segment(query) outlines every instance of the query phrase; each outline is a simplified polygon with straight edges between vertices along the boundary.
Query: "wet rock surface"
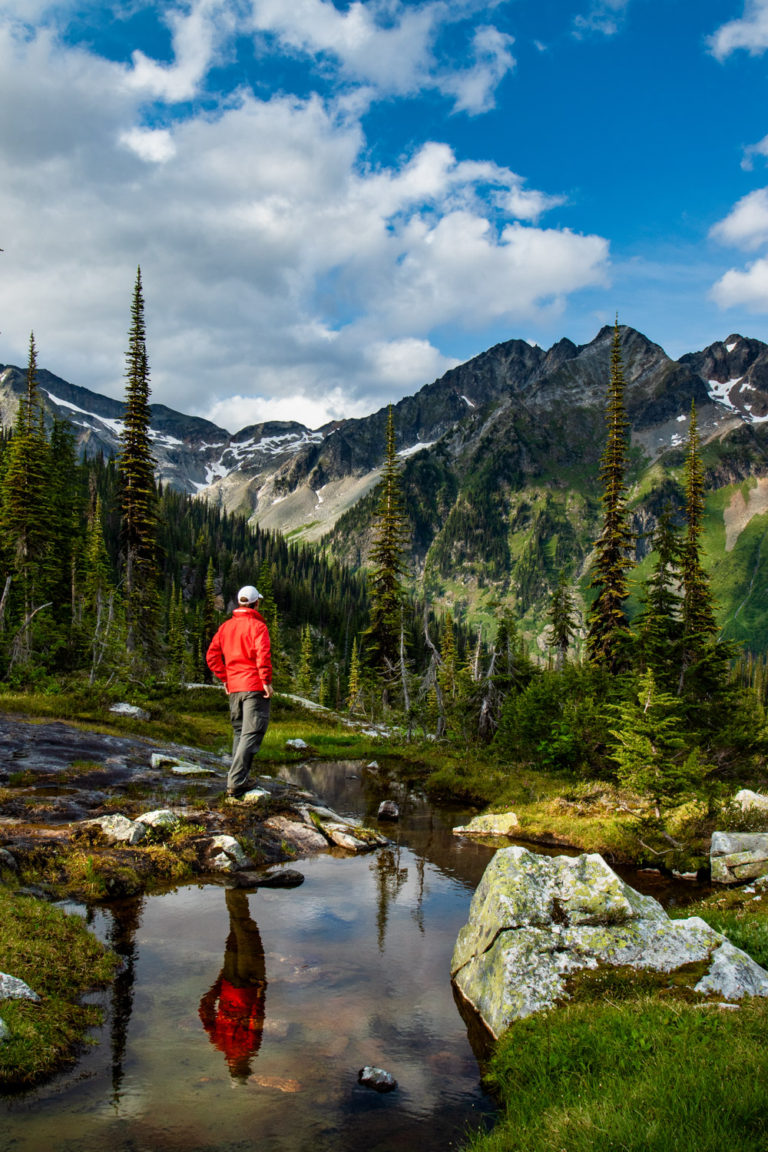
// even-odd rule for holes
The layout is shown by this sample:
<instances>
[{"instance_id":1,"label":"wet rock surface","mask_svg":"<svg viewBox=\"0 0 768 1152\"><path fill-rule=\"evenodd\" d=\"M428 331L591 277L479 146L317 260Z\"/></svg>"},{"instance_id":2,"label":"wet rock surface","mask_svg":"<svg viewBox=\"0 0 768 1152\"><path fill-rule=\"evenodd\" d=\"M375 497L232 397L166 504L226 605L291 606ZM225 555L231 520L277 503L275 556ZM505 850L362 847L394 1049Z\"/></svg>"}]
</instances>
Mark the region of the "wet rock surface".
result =
<instances>
[{"instance_id":1,"label":"wet rock surface","mask_svg":"<svg viewBox=\"0 0 768 1152\"><path fill-rule=\"evenodd\" d=\"M254 778L250 792L235 804L225 802L228 758L185 746L159 743L148 738L97 734L60 722L39 724L0 715L0 868L7 878L33 860L38 866L45 855L78 848L127 872L108 881L107 895L118 895L123 881L128 892L152 883L155 867L152 846L173 844L173 851L184 849L185 864L193 875L224 873L230 877L247 870L252 885L260 869L338 846L348 852L367 852L388 842L384 836L344 819L324 805L321 798L284 780L266 776Z\"/></svg>"},{"instance_id":2,"label":"wet rock surface","mask_svg":"<svg viewBox=\"0 0 768 1152\"><path fill-rule=\"evenodd\" d=\"M599 855L541 857L521 847L499 849L487 868L470 905L469 921L459 933L450 970L460 993L477 1011L491 1033L497 1038L513 1021L549 1007L568 995L568 978L580 970L605 966L638 968L670 973L691 964L706 965L693 990L698 993L738 999L746 995L768 996L768 973L698 917L671 920L655 898L640 894L620 879Z\"/></svg>"}]
</instances>

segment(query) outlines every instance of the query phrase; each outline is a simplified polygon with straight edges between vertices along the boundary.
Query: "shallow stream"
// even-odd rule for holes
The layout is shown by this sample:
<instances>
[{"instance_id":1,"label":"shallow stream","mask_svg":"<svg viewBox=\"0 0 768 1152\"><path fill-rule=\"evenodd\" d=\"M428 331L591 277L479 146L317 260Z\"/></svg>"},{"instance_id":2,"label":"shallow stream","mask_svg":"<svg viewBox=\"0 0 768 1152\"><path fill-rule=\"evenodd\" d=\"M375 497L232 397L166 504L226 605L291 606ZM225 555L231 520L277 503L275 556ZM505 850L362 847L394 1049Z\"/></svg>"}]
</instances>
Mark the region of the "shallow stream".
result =
<instances>
[{"instance_id":1,"label":"shallow stream","mask_svg":"<svg viewBox=\"0 0 768 1152\"><path fill-rule=\"evenodd\" d=\"M95 1044L72 1069L47 1086L20 1097L0 1099L0 1152L176 1152L396 1152L441 1152L461 1145L469 1129L492 1120L493 1104L480 1087L480 1071L452 993L448 966L458 931L466 921L471 896L494 850L452 835L451 828L469 816L465 810L435 807L351 761L286 768L285 776L315 792L342 815L358 816L375 826L379 800L393 797L401 806L400 822L380 825L393 843L368 855L325 854L295 863L306 879L298 889L245 892L218 885L191 885L92 912L91 926L123 956L123 969L105 999L106 1019ZM358 1084L358 1070L366 1064L384 1068L398 1080L398 1090L383 1095ZM668 900L652 877L627 877L636 886Z\"/></svg>"},{"instance_id":2,"label":"shallow stream","mask_svg":"<svg viewBox=\"0 0 768 1152\"><path fill-rule=\"evenodd\" d=\"M436 1152L460 1145L467 1130L493 1111L480 1087L478 1065L453 998L448 969L455 940L492 849L454 838L450 830L466 813L435 809L423 801L398 795L355 762L292 768L290 778L313 789L341 814L363 816L373 824L380 799L391 795L402 804L401 822L382 826L393 845L364 856L322 855L293 864L306 878L298 889L244 892L215 885L193 885L96 910L91 916L92 927L124 957L124 968L106 998L106 1020L94 1046L72 1069L47 1086L20 1097L0 1099L0 1149L4 1152L101 1152L105 1147L118 1152L227 1152L257 1148L262 1152L387 1152L406 1149ZM357 1083L358 1069L369 1064L387 1069L398 1081L397 1091L382 1095Z\"/></svg>"}]
</instances>

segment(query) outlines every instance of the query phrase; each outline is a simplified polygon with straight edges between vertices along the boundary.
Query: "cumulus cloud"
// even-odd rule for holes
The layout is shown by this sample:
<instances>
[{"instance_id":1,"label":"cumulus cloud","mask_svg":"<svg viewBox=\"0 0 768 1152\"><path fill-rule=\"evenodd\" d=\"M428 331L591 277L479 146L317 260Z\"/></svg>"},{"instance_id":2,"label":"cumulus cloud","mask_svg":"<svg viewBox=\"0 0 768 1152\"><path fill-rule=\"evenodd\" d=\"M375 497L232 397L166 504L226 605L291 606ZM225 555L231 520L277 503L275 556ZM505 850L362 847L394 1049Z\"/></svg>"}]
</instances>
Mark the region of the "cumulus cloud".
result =
<instances>
[{"instance_id":1,"label":"cumulus cloud","mask_svg":"<svg viewBox=\"0 0 768 1152\"><path fill-rule=\"evenodd\" d=\"M128 84L139 92L171 103L190 99L195 96L215 57L218 48L233 31L236 23L234 14L225 0L194 0L187 11L171 8L164 11L164 19L172 32L173 64L160 63L148 57L139 49L132 53L133 65L126 78Z\"/></svg>"},{"instance_id":2,"label":"cumulus cloud","mask_svg":"<svg viewBox=\"0 0 768 1152\"><path fill-rule=\"evenodd\" d=\"M319 54L334 62L343 76L385 94L408 95L433 88L454 98L454 110L477 114L494 107L494 92L505 75L516 66L511 50L513 38L488 25L474 27L472 38L473 64L467 69L456 69L439 62L435 44L442 28L471 14L478 5L466 1L452 4L439 0L415 6L396 0L356 0L343 12L329 0L296 0L288 5L282 0L252 0L252 23L255 33L274 35L284 49L313 56Z\"/></svg>"},{"instance_id":3,"label":"cumulus cloud","mask_svg":"<svg viewBox=\"0 0 768 1152\"><path fill-rule=\"evenodd\" d=\"M720 242L750 250L758 247L768 240L768 188L754 190L739 200L727 217L712 228L711 235Z\"/></svg>"},{"instance_id":4,"label":"cumulus cloud","mask_svg":"<svg viewBox=\"0 0 768 1152\"><path fill-rule=\"evenodd\" d=\"M79 384L117 396L123 393L123 358L136 265L142 265L154 400L227 424L288 417L317 425L337 416L363 414L431 380L456 362L442 352L435 332L446 325L483 331L493 320L513 323L559 309L569 293L605 280L609 249L604 239L540 225L541 217L561 199L526 185L522 176L494 163L462 160L441 142L425 142L398 162L371 167L361 120L352 101L278 95L261 100L246 88L229 94L214 111L186 109L167 127L149 126L146 100L150 90L171 101L198 87L217 49L213 0L198 0L174 26L174 62L145 70L139 85L136 64L114 62L63 44L50 29L20 36L0 23L0 139L5 169L0 195L5 292L1 360L23 362L29 330L35 328L43 365ZM305 0L308 16L336 19L318 0ZM199 54L183 46L197 28Z\"/></svg>"},{"instance_id":5,"label":"cumulus cloud","mask_svg":"<svg viewBox=\"0 0 768 1152\"><path fill-rule=\"evenodd\" d=\"M716 303L723 307L743 306L754 312L768 312L768 258L762 257L749 264L744 272L733 268L725 273L713 287L711 294Z\"/></svg>"},{"instance_id":6,"label":"cumulus cloud","mask_svg":"<svg viewBox=\"0 0 768 1152\"><path fill-rule=\"evenodd\" d=\"M759 55L768 48L768 0L746 0L744 13L741 18L730 21L718 28L710 38L709 45L710 50L717 59L722 60L738 49L746 49L750 55Z\"/></svg>"}]
</instances>

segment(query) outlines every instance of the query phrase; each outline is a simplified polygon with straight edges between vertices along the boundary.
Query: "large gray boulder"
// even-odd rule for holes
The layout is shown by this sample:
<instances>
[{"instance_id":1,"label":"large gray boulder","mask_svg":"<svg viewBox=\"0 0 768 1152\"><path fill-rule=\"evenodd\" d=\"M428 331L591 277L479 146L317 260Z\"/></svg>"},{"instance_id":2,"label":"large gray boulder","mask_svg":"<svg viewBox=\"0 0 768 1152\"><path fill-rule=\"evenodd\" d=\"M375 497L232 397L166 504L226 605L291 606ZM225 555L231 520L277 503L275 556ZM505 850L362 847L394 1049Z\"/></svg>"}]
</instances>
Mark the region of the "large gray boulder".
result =
<instances>
[{"instance_id":1,"label":"large gray boulder","mask_svg":"<svg viewBox=\"0 0 768 1152\"><path fill-rule=\"evenodd\" d=\"M543 857L518 846L499 850L489 864L473 897L468 922L459 934L450 969L458 990L476 1009L495 1038L515 1020L547 1008L567 995L567 977L581 969L594 969L601 965L624 966L668 972L692 962L710 961L709 969L695 990L736 999L747 994L768 996L768 973L698 917L671 921L657 900L637 892L619 878L599 855Z\"/></svg>"},{"instance_id":2,"label":"large gray boulder","mask_svg":"<svg viewBox=\"0 0 768 1152\"><path fill-rule=\"evenodd\" d=\"M82 821L82 826L95 826L99 828L110 843L124 843L130 845L136 844L145 838L147 831L146 825L140 821L134 821L122 814L117 813Z\"/></svg>"},{"instance_id":3,"label":"large gray boulder","mask_svg":"<svg viewBox=\"0 0 768 1152\"><path fill-rule=\"evenodd\" d=\"M714 883L733 884L756 879L768 874L768 833L733 833L717 831L712 834L710 853L711 878Z\"/></svg>"},{"instance_id":4,"label":"large gray boulder","mask_svg":"<svg viewBox=\"0 0 768 1152\"><path fill-rule=\"evenodd\" d=\"M510 811L505 813L492 813L476 816L466 825L454 827L452 831L455 835L487 837L504 836L514 836L519 827L519 819L514 812Z\"/></svg>"}]
</instances>

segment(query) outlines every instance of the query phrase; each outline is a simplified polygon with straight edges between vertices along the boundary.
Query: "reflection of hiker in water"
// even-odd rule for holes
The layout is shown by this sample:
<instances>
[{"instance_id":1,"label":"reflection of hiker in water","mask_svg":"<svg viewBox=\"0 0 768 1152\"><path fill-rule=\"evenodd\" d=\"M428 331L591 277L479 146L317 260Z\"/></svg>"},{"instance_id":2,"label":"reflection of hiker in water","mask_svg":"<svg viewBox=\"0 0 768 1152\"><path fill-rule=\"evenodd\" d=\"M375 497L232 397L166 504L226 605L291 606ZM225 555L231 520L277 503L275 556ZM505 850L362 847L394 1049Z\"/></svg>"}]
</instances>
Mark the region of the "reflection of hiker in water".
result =
<instances>
[{"instance_id":1,"label":"reflection of hiker in water","mask_svg":"<svg viewBox=\"0 0 768 1152\"><path fill-rule=\"evenodd\" d=\"M267 985L264 952L258 927L250 917L247 896L243 891L226 890L226 900L230 921L230 930L226 943L223 969L214 984L201 1000L199 1014L211 1042L225 1054L232 1078L245 1079L250 1073L251 1060L257 1053L261 1044L265 1012L265 994Z\"/></svg>"}]
</instances>

